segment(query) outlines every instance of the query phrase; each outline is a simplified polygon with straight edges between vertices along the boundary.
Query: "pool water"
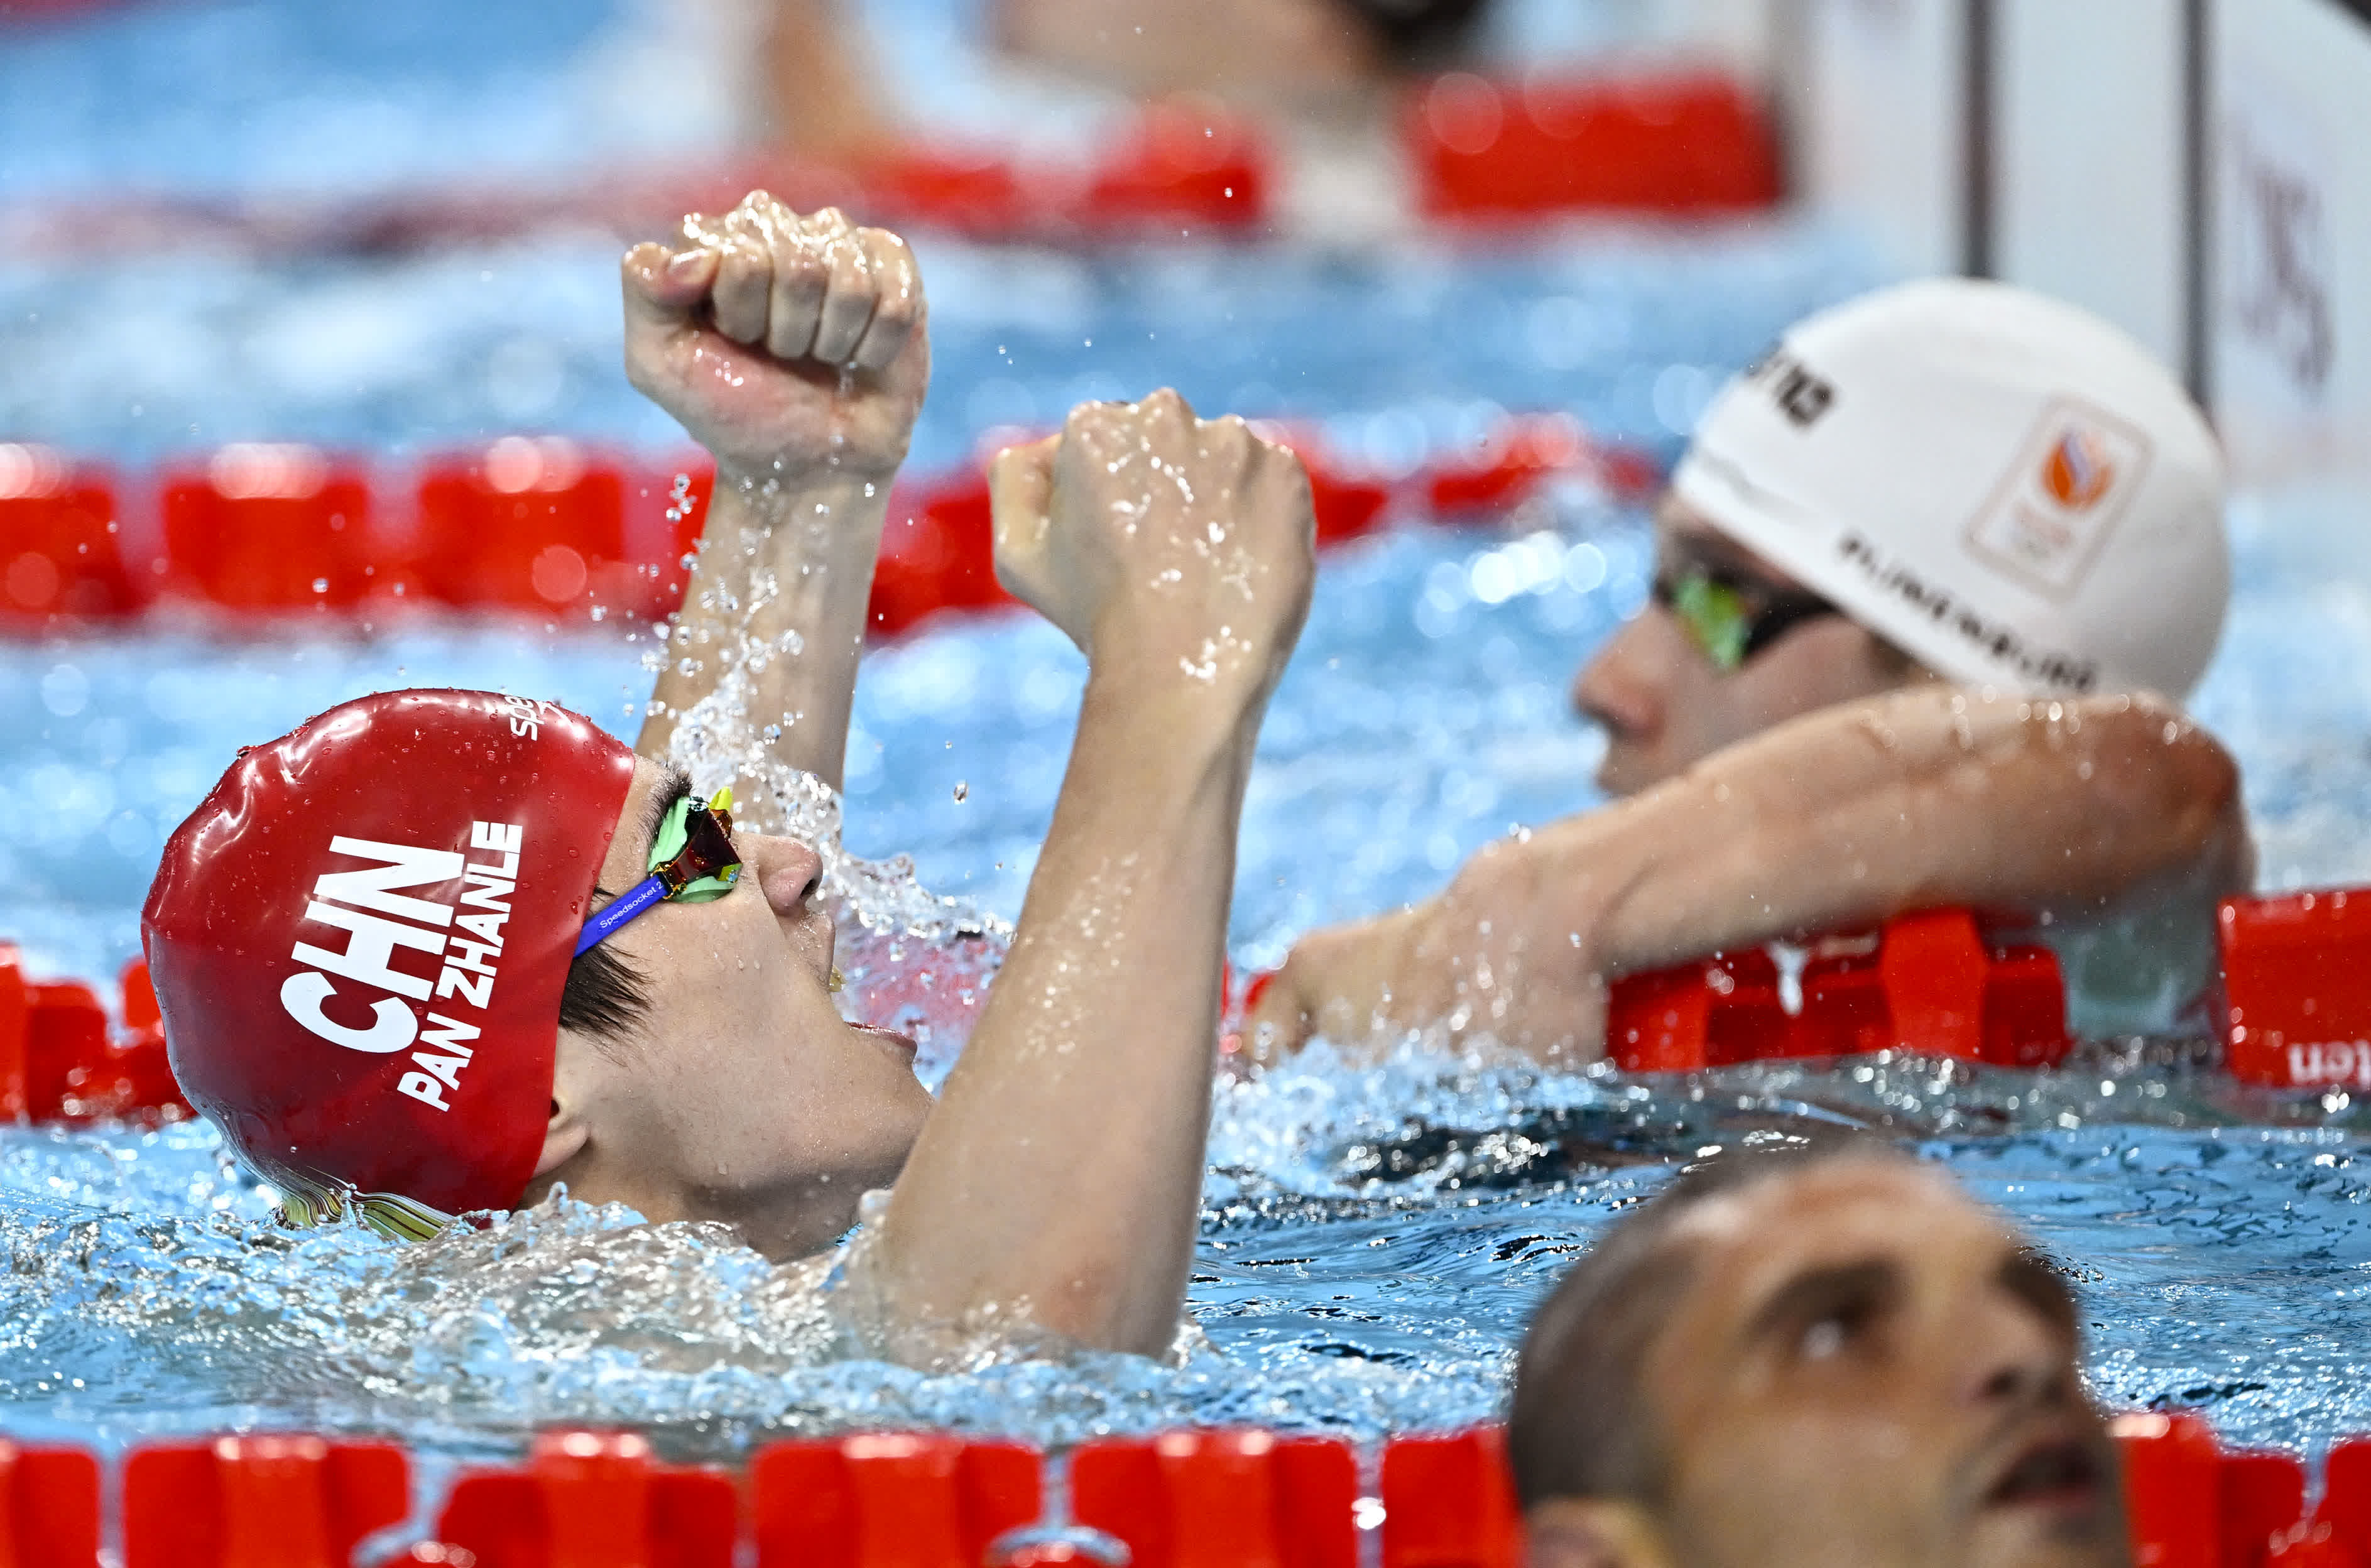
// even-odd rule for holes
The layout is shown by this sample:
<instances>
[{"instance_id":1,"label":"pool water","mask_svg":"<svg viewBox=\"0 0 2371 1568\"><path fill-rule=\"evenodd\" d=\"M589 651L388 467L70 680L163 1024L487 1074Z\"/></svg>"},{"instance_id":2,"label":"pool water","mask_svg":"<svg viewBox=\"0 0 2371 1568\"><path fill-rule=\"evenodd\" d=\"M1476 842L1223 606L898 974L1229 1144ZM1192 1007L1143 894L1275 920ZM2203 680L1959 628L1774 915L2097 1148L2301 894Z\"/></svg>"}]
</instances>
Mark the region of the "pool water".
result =
<instances>
[{"instance_id":1,"label":"pool water","mask_svg":"<svg viewBox=\"0 0 2371 1568\"><path fill-rule=\"evenodd\" d=\"M1742 1070L1677 1084L1489 1069L1422 1050L1356 1067L1318 1050L1255 1082L1220 1086L1190 1312L1201 1340L1173 1366L1105 1355L929 1375L831 1357L816 1306L720 1233L572 1206L411 1251L349 1230L283 1233L206 1128L0 1132L0 1429L105 1447L232 1425L396 1433L436 1463L514 1450L527 1428L560 1421L647 1424L679 1456L734 1456L769 1434L937 1424L1063 1443L1094 1432L1239 1421L1371 1436L1490 1416L1529 1306L1613 1213L1698 1149L1814 1118L1863 1120L1909 1136L2027 1225L2083 1290L2103 1398L2209 1406L2231 1440L2318 1447L2371 1417L2354 1305L2370 1279L2354 1104L2242 1094L2200 1068L2197 1042L2109 1041L2054 1075L1963 1074L1913 1061ZM1517 244L1332 254L1268 245L1056 253L917 238L932 291L939 376L915 446L919 470L956 463L987 425L1051 420L1072 400L1175 383L1207 408L1316 417L1347 451L1397 471L1510 409L1570 409L1601 432L1671 455L1710 388L1792 317L1875 280L1851 238L1795 223L1674 233L1579 228ZM396 454L528 426L661 448L677 436L618 375L612 241L564 232L411 257L310 260L226 250L35 255L0 268L1 430L127 462L226 439L314 439ZM1493 531L1445 532L1417 517L1328 559L1305 640L1272 710L1247 804L1231 943L1240 968L1274 963L1298 931L1425 894L1491 836L1591 804L1595 741L1567 707L1571 671L1645 594L1644 519L1577 491ZM136 911L163 837L242 745L356 693L410 684L481 685L560 699L628 732L648 679L619 628L420 624L350 637L298 628L259 639L187 628L0 648L0 923L47 972L107 974L136 950ZM867 660L850 749L848 846L864 856L910 855L922 883L999 917L1015 914L1058 783L1082 668L1059 636L1023 617L941 625ZM2242 760L2268 886L2370 876L2371 601L2270 512L2236 510L2237 598L2222 651L2194 706ZM522 167L565 153L487 108L485 74L510 61L527 121L559 101L537 56L584 43L549 8L481 7L479 64L378 98L377 127L307 178L366 179L366 152L466 101L473 151L517 142ZM156 11L168 28L230 29L223 58L299 59L362 71L361 45L313 39L296 0ZM0 192L157 175L134 149L75 144L29 118ZM116 20L0 48L0 80L51 86L119 45ZM272 87L255 64L229 86L301 122L332 98ZM193 187L260 180L261 153L214 168L194 155L162 172Z\"/></svg>"},{"instance_id":2,"label":"pool water","mask_svg":"<svg viewBox=\"0 0 2371 1568\"><path fill-rule=\"evenodd\" d=\"M295 1238L268 1226L264 1196L228 1170L209 1130L0 1133L0 1427L106 1445L237 1424L399 1432L435 1459L505 1451L532 1425L561 1420L650 1424L677 1453L729 1457L769 1434L919 1423L1024 1434L1046 1442L1189 1422L1255 1422L1371 1435L1488 1416L1529 1305L1617 1205L1654 1187L1673 1158L1804 1117L1860 1119L1920 1136L1979 1191L2018 1215L2085 1291L2099 1389L2115 1401L2208 1403L2235 1439L2318 1444L2369 1417L2353 1312L2370 1260L2351 1106L2246 1096L2188 1065L2195 1047L2135 1042L2102 1043L2062 1074L1959 1076L1925 1063L1746 1069L1684 1085L1484 1069L1416 1051L1380 1067L1346 1066L1322 1050L1256 1082L1220 1088L1191 1313L1207 1343L1174 1366L1109 1356L932 1376L832 1358L817 1308L721 1234L575 1208L414 1251L344 1230ZM1335 557L1267 733L1248 808L1233 925L1239 963L1269 963L1297 929L1417 894L1506 825L1587 805L1590 742L1562 705L1569 666L1640 594L1645 539L1638 518L1582 504L1564 519L1556 575L1494 605L1478 598L1546 559L1545 538L1406 531ZM24 865L95 867L81 900L18 901L8 923L79 959L120 955L140 888L141 845L85 828L181 809L233 744L369 686L469 679L560 697L619 722L638 671L630 644L476 629L363 641L218 642L161 636L9 651L12 778L51 768L49 785L11 802ZM880 751L851 772L850 839L861 849L910 848L927 882L1012 914L1056 787L1081 671L1066 643L1023 617L947 626L871 659L859 698L857 745ZM2208 695L2275 723L2286 678L2250 644L2245 613ZM114 801L44 813L43 796L106 789ZM2324 791L2362 789L2360 763L2323 767ZM39 707L41 693L79 695L71 716Z\"/></svg>"}]
</instances>

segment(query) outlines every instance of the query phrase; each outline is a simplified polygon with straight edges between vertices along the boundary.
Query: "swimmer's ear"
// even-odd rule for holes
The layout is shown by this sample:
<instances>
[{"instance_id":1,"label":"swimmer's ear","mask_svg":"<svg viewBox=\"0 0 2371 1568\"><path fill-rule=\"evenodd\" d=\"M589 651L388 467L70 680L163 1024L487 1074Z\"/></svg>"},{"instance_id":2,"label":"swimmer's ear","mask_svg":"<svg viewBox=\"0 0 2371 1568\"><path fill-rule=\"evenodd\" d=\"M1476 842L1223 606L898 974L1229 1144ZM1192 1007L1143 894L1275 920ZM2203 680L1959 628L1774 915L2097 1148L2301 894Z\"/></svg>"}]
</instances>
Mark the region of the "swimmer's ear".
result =
<instances>
[{"instance_id":1,"label":"swimmer's ear","mask_svg":"<svg viewBox=\"0 0 2371 1568\"><path fill-rule=\"evenodd\" d=\"M589 1123L579 1113L575 1096L564 1094L556 1084L544 1144L536 1167L535 1179L538 1182L565 1166L590 1143Z\"/></svg>"},{"instance_id":2,"label":"swimmer's ear","mask_svg":"<svg viewBox=\"0 0 2371 1568\"><path fill-rule=\"evenodd\" d=\"M1525 1517L1528 1568L1669 1568L1672 1561L1660 1531L1642 1506L1628 1500L1554 1498L1535 1505Z\"/></svg>"}]
</instances>

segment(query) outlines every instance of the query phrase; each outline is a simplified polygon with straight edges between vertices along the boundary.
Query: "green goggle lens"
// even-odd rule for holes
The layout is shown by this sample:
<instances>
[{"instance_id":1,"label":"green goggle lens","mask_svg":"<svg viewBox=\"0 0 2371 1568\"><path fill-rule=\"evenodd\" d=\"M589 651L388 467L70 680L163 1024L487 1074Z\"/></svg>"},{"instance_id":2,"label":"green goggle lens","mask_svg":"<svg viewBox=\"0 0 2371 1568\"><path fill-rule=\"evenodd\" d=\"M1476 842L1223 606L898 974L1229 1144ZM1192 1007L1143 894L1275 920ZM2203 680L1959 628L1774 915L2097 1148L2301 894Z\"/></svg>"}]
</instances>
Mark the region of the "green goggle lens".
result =
<instances>
[{"instance_id":1,"label":"green goggle lens","mask_svg":"<svg viewBox=\"0 0 2371 1568\"><path fill-rule=\"evenodd\" d=\"M1701 572L1688 572L1672 584L1669 596L1670 607L1690 637L1716 667L1724 672L1736 670L1744 663L1752 632L1752 617L1742 595L1737 590Z\"/></svg>"}]
</instances>

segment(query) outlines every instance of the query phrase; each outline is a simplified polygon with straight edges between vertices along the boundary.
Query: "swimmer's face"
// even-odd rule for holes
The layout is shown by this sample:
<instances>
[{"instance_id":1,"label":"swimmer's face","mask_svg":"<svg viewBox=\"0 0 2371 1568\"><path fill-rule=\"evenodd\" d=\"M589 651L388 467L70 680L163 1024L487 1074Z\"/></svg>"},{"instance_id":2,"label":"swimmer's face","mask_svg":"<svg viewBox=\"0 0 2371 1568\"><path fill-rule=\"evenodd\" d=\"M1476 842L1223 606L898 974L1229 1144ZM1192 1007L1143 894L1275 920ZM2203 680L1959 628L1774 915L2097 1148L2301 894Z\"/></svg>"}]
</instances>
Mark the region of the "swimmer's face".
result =
<instances>
[{"instance_id":1,"label":"swimmer's face","mask_svg":"<svg viewBox=\"0 0 2371 1568\"><path fill-rule=\"evenodd\" d=\"M755 1246L778 1258L820 1250L853 1222L862 1193L894 1182L933 1102L913 1075L911 1042L843 1021L829 993L835 930L816 897L819 858L797 839L735 833L745 869L734 891L708 903L665 903L626 925L605 944L640 974L651 1007L642 1027L615 1044L562 1032L554 1119L579 1118L587 1145L561 1173L579 1199L628 1202L652 1218L715 1217L737 1223ZM680 779L642 758L601 870L600 888L619 894L643 878L652 831Z\"/></svg>"},{"instance_id":2,"label":"swimmer's face","mask_svg":"<svg viewBox=\"0 0 2371 1568\"><path fill-rule=\"evenodd\" d=\"M1676 1310L1649 1344L1642 1370L1666 1485L1652 1516L1672 1563L1769 1568L1788 1564L1956 1564L1970 1568L2071 1568L2127 1562L2111 1438L2078 1383L2076 1310L2064 1286L1998 1219L1939 1173L1899 1160L1842 1158L1714 1197L1679 1222L1670 1245L1692 1247L1696 1266ZM1589 1505L1553 1501L1533 1511L1542 1539L1555 1539L1557 1512Z\"/></svg>"},{"instance_id":3,"label":"swimmer's face","mask_svg":"<svg viewBox=\"0 0 2371 1568\"><path fill-rule=\"evenodd\" d=\"M1734 669L1725 672L1694 642L1672 609L1652 603L1618 631L1578 677L1572 698L1580 713L1604 726L1608 744L1597 781L1612 794L1629 794L1676 775L1707 755L1777 724L1822 708L1875 695L1901 685L1908 673L1876 637L1842 614L1799 619ZM1781 596L1801 593L1790 580L1667 494L1655 522L1660 558L1683 556Z\"/></svg>"}]
</instances>

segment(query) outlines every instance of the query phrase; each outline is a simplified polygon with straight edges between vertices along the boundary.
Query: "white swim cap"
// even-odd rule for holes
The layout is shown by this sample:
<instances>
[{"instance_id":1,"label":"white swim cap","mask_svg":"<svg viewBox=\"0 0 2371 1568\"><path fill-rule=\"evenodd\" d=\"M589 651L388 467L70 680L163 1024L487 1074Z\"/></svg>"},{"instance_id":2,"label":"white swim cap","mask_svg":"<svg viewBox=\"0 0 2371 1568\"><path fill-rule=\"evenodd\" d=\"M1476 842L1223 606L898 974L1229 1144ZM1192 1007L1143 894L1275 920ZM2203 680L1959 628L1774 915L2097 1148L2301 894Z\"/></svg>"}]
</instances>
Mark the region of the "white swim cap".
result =
<instances>
[{"instance_id":1,"label":"white swim cap","mask_svg":"<svg viewBox=\"0 0 2371 1568\"><path fill-rule=\"evenodd\" d=\"M1936 279L1882 290L1800 321L1763 361L1733 379L1711 405L1672 483L1681 502L1947 678L2038 695L2151 689L2180 699L2194 686L2216 646L2229 590L2221 451L2202 415L2169 374L2122 331L2065 304L1995 282Z\"/></svg>"}]
</instances>

